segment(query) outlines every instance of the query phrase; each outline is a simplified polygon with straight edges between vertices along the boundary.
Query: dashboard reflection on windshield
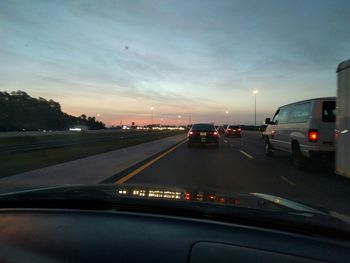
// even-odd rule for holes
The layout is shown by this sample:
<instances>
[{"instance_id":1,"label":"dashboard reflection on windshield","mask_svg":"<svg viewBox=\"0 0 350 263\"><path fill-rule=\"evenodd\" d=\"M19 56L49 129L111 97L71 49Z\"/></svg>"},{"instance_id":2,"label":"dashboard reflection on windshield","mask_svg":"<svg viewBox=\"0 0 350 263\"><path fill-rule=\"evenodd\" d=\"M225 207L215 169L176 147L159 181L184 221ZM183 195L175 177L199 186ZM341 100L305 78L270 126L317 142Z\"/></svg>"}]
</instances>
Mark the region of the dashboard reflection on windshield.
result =
<instances>
[{"instance_id":1,"label":"dashboard reflection on windshield","mask_svg":"<svg viewBox=\"0 0 350 263\"><path fill-rule=\"evenodd\" d=\"M221 194L213 193L214 192L194 191L193 190L189 191L185 190L181 191L163 190L157 189L127 188L123 188L116 191L116 195L131 197L138 197L156 199L170 199L190 201L200 201L213 202L225 204L231 204L238 205L238 199Z\"/></svg>"}]
</instances>

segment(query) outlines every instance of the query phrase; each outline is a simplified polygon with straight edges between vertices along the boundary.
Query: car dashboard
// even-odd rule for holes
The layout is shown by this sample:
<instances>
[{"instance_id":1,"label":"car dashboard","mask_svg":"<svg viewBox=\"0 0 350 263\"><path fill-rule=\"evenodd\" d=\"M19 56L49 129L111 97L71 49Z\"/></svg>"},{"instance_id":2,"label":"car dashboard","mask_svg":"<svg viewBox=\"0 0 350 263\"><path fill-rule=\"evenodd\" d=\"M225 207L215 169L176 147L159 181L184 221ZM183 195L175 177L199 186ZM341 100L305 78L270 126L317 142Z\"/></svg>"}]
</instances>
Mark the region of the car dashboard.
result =
<instances>
[{"instance_id":1,"label":"car dashboard","mask_svg":"<svg viewBox=\"0 0 350 263\"><path fill-rule=\"evenodd\" d=\"M350 258L350 245L348 241L303 234L286 232L279 230L268 229L240 224L234 224L205 219L137 212L88 210L80 209L48 209L9 208L0 210L0 225L1 229L0 242L0 262L65 262L69 261L100 262L189 262L193 263L206 262L345 262Z\"/></svg>"}]
</instances>

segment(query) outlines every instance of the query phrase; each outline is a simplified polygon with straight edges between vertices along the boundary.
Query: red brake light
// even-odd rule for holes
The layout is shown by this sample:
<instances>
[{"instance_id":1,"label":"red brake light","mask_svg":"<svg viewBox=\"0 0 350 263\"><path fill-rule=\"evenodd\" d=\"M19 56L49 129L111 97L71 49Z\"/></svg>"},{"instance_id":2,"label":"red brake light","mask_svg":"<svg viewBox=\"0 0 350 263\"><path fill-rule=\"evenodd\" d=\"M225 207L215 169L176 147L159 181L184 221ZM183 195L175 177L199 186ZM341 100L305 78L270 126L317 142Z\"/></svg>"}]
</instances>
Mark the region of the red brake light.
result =
<instances>
[{"instance_id":1,"label":"red brake light","mask_svg":"<svg viewBox=\"0 0 350 263\"><path fill-rule=\"evenodd\" d=\"M224 197L219 197L218 201L221 203L225 203L226 201Z\"/></svg>"},{"instance_id":2,"label":"red brake light","mask_svg":"<svg viewBox=\"0 0 350 263\"><path fill-rule=\"evenodd\" d=\"M340 131L339 133L339 130L335 130L334 135L334 141L338 141L339 135Z\"/></svg>"},{"instance_id":3,"label":"red brake light","mask_svg":"<svg viewBox=\"0 0 350 263\"><path fill-rule=\"evenodd\" d=\"M317 142L319 137L319 134L317 130L315 129L310 129L308 134L308 138L310 142Z\"/></svg>"},{"instance_id":4,"label":"red brake light","mask_svg":"<svg viewBox=\"0 0 350 263\"><path fill-rule=\"evenodd\" d=\"M239 131L241 131L241 128L236 129Z\"/></svg>"},{"instance_id":5,"label":"red brake light","mask_svg":"<svg viewBox=\"0 0 350 263\"><path fill-rule=\"evenodd\" d=\"M214 136L218 136L218 132L216 130L213 134Z\"/></svg>"},{"instance_id":6,"label":"red brake light","mask_svg":"<svg viewBox=\"0 0 350 263\"><path fill-rule=\"evenodd\" d=\"M234 205L238 205L238 199L233 199L232 202Z\"/></svg>"},{"instance_id":7,"label":"red brake light","mask_svg":"<svg viewBox=\"0 0 350 263\"><path fill-rule=\"evenodd\" d=\"M196 135L196 131L189 131L188 136L191 137Z\"/></svg>"},{"instance_id":8,"label":"red brake light","mask_svg":"<svg viewBox=\"0 0 350 263\"><path fill-rule=\"evenodd\" d=\"M190 200L190 193L186 193L185 196L185 200Z\"/></svg>"}]
</instances>

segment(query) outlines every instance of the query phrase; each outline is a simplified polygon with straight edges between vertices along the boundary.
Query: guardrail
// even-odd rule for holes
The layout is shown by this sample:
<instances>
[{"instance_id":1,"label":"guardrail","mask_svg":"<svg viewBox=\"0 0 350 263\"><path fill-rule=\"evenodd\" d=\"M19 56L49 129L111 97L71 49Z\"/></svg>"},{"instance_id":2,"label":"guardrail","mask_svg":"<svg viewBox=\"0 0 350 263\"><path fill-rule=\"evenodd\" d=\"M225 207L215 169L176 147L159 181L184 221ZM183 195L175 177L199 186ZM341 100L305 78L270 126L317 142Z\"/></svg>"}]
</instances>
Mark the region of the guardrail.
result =
<instances>
[{"instance_id":1,"label":"guardrail","mask_svg":"<svg viewBox=\"0 0 350 263\"><path fill-rule=\"evenodd\" d=\"M113 129L100 129L102 130L97 130L77 131L67 131L69 130L61 131L26 131L6 132L0 132L0 138L13 137L25 137L42 136L59 135L63 135L80 134L78 133L87 134L85 133L89 134L110 133L116 133L135 132L139 132L139 130L133 130Z\"/></svg>"}]
</instances>

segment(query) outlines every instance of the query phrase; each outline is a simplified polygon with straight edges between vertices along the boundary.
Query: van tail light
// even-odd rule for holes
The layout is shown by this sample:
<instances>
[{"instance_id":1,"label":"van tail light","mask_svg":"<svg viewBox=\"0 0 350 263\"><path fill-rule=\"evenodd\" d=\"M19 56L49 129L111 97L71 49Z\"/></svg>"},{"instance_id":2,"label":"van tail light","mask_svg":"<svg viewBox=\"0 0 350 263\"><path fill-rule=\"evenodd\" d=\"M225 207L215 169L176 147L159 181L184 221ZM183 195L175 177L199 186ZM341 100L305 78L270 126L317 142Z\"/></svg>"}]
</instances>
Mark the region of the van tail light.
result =
<instances>
[{"instance_id":1,"label":"van tail light","mask_svg":"<svg viewBox=\"0 0 350 263\"><path fill-rule=\"evenodd\" d=\"M310 129L308 134L308 138L310 142L317 142L319 137L319 134L317 129Z\"/></svg>"},{"instance_id":2,"label":"van tail light","mask_svg":"<svg viewBox=\"0 0 350 263\"><path fill-rule=\"evenodd\" d=\"M334 133L334 141L338 141L339 135L340 131L339 133L339 130L335 130Z\"/></svg>"}]
</instances>

